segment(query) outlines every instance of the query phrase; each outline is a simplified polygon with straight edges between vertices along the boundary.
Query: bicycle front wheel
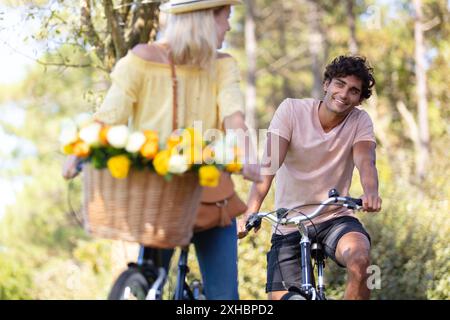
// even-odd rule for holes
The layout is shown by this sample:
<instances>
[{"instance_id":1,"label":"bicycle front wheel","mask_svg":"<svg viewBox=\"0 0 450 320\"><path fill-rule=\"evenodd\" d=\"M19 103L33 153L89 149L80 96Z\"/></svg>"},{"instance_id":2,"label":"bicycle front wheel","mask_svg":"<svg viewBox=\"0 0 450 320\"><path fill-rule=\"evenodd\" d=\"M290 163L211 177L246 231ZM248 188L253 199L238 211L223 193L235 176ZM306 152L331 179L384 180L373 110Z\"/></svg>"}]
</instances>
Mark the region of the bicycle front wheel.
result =
<instances>
[{"instance_id":1,"label":"bicycle front wheel","mask_svg":"<svg viewBox=\"0 0 450 320\"><path fill-rule=\"evenodd\" d=\"M304 294L296 287L291 287L287 290L289 291L280 299L283 300L308 300Z\"/></svg>"},{"instance_id":2,"label":"bicycle front wheel","mask_svg":"<svg viewBox=\"0 0 450 320\"><path fill-rule=\"evenodd\" d=\"M129 268L120 275L114 284L108 297L108 300L145 300L151 285L138 268Z\"/></svg>"},{"instance_id":3,"label":"bicycle front wheel","mask_svg":"<svg viewBox=\"0 0 450 320\"><path fill-rule=\"evenodd\" d=\"M288 292L280 299L283 300L307 300L303 295L295 292Z\"/></svg>"}]
</instances>

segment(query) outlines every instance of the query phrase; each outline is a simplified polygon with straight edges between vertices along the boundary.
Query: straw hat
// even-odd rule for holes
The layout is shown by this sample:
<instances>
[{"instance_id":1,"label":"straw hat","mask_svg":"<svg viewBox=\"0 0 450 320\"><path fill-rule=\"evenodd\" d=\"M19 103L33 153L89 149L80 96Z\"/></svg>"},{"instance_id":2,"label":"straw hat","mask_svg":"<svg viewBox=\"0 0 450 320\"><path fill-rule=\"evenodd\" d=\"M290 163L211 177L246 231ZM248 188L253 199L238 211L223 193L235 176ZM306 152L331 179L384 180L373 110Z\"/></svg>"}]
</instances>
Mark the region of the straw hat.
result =
<instances>
[{"instance_id":1,"label":"straw hat","mask_svg":"<svg viewBox=\"0 0 450 320\"><path fill-rule=\"evenodd\" d=\"M235 5L242 4L242 0L170 0L160 6L160 10L165 13L176 14L206 9L223 6L230 5Z\"/></svg>"}]
</instances>

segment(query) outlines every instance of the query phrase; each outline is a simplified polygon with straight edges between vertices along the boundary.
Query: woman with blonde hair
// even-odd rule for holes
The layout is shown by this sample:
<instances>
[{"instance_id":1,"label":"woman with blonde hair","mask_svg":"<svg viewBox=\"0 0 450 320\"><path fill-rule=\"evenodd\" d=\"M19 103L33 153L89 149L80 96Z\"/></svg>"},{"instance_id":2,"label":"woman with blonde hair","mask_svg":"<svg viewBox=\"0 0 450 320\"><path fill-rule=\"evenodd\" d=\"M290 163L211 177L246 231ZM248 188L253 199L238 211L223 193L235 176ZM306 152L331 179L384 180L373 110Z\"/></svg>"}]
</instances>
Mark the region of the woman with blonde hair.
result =
<instances>
[{"instance_id":1,"label":"woman with blonde hair","mask_svg":"<svg viewBox=\"0 0 450 320\"><path fill-rule=\"evenodd\" d=\"M179 127L188 127L195 121L202 121L203 128L216 128L221 125L225 129L238 129L247 130L244 119L244 99L239 85L240 75L237 63L230 55L218 52L222 45L226 32L230 30L229 20L231 5L241 4L242 0L172 0L160 6L161 11L168 14L163 38L155 43L137 45L124 57L118 61L111 75L112 84L102 104L93 117L98 120L111 125L128 124L132 130L156 129L163 141L172 133L173 97L173 82L171 70L171 62L176 66L177 102L176 116ZM237 266L237 239L236 222L234 218L232 224L225 227L217 227L194 234L192 241L195 246L207 299L238 299ZM259 165L244 162L243 169L244 178L254 181L260 181ZM68 179L76 175L77 159L69 158L64 167L63 176ZM171 256L173 250L166 250L167 257Z\"/></svg>"}]
</instances>

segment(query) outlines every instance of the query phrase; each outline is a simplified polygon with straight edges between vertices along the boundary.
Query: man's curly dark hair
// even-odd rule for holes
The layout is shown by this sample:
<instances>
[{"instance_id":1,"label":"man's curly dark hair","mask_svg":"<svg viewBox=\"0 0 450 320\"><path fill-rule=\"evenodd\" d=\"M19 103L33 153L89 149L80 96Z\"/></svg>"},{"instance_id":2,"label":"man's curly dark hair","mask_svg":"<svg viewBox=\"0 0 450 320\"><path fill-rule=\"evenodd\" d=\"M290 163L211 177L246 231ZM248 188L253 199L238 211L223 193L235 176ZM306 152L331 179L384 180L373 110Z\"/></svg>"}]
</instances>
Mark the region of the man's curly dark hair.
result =
<instances>
[{"instance_id":1,"label":"man's curly dark hair","mask_svg":"<svg viewBox=\"0 0 450 320\"><path fill-rule=\"evenodd\" d=\"M373 68L369 66L369 65L365 57L357 56L340 56L336 58L328 65L326 67L324 75L324 82L330 81L334 78L340 77L344 77L352 75L360 79L362 82L361 100L369 98L372 94L371 88L375 85L375 80L373 74Z\"/></svg>"}]
</instances>

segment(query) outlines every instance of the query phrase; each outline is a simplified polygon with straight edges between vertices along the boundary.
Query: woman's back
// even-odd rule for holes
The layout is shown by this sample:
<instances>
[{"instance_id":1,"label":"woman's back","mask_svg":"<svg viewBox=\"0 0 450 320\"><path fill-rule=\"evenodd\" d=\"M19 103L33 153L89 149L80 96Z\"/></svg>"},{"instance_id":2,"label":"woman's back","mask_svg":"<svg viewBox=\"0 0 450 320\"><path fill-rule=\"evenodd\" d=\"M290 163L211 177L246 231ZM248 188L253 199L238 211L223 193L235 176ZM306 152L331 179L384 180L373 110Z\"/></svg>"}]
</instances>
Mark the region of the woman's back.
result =
<instances>
[{"instance_id":1,"label":"woman's back","mask_svg":"<svg viewBox=\"0 0 450 320\"><path fill-rule=\"evenodd\" d=\"M131 116L131 121L130 125L133 130L140 130L151 129L159 132L163 140L172 132L173 94L172 78L167 47L161 44L141 44L132 49L126 56L119 60L111 74L112 86L99 109L94 116L98 120L110 124L126 124ZM236 61L230 55L220 54L213 66L212 71L191 65L177 65L176 69L178 97L177 119L180 127L192 126L195 121L201 121L204 130L211 128L217 128L218 124L227 116L237 111L243 111L244 101L239 85L240 75Z\"/></svg>"}]
</instances>

